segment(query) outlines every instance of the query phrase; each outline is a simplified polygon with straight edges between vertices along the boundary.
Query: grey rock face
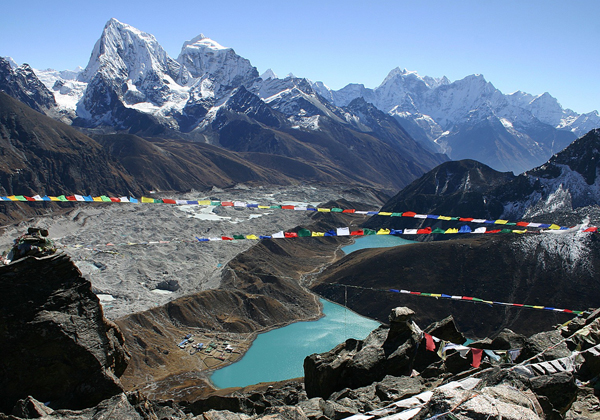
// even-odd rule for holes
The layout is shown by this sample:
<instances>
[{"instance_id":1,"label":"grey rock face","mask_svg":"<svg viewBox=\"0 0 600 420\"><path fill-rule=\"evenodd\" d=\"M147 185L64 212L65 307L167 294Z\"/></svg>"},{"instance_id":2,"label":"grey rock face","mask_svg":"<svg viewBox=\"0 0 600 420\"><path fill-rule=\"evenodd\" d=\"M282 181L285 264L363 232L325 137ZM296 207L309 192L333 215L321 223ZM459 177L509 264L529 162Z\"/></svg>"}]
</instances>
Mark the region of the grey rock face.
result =
<instances>
[{"instance_id":1,"label":"grey rock face","mask_svg":"<svg viewBox=\"0 0 600 420\"><path fill-rule=\"evenodd\" d=\"M48 402L51 408L72 408L79 409L93 406L105 399L122 392L122 388L118 378L126 369L128 357L120 330L115 324L105 319L98 299L92 291L90 283L83 278L68 256L61 253L39 259L29 257L0 268L0 352L0 387L3 391L0 396L0 411L10 412L17 401L30 395L40 401Z\"/></svg>"},{"instance_id":2,"label":"grey rock face","mask_svg":"<svg viewBox=\"0 0 600 420\"><path fill-rule=\"evenodd\" d=\"M329 352L320 355L314 354L304 360L305 386L308 398L318 396L325 398L329 397L334 391L338 391L344 388L357 388L382 379L388 374L397 376L409 373L414 355L414 349L420 340L419 336L412 330L412 311L408 308L395 308L392 312L392 322L390 328L380 327L372 332L365 340L359 340L349 339Z\"/></svg>"}]
</instances>

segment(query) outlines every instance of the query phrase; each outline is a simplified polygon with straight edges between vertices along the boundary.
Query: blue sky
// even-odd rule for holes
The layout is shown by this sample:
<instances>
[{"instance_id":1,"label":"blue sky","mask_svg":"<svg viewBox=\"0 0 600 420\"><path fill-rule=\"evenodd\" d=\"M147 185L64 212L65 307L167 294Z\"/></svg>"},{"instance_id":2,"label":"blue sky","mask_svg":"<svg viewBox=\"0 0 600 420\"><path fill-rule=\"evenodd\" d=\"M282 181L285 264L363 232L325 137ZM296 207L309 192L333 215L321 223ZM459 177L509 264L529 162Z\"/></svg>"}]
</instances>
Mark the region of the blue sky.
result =
<instances>
[{"instance_id":1,"label":"blue sky","mask_svg":"<svg viewBox=\"0 0 600 420\"><path fill-rule=\"evenodd\" d=\"M19 63L26 62L36 68L70 69L87 64L91 51L105 24L112 17L154 35L170 55L176 58L184 42L202 33L246 58L262 72L271 67L280 77L290 73L322 82L336 90L350 83L360 83L372 88L380 84L391 69L400 67L433 77L446 76L453 81L475 73L481 74L505 94L520 90L533 94L550 93L565 107L582 113L600 109L600 24L600 0L552 0L488 1L454 0L372 1L304 0L300 2L223 0L207 2L201 0L187 1L124 0L52 1L30 0L26 2L4 1L0 18L0 56L11 56Z\"/></svg>"}]
</instances>

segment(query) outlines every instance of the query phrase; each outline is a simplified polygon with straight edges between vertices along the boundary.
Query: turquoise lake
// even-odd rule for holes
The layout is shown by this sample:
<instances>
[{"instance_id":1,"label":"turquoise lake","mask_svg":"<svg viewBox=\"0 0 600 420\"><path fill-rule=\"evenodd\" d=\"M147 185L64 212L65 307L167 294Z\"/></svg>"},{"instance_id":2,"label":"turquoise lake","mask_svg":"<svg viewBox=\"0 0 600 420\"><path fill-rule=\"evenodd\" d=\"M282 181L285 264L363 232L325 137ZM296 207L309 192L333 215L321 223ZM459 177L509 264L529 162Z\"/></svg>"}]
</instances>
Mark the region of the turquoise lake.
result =
<instances>
[{"instance_id":1,"label":"turquoise lake","mask_svg":"<svg viewBox=\"0 0 600 420\"><path fill-rule=\"evenodd\" d=\"M378 322L361 316L337 304L321 299L325 316L316 321L299 322L274 330L259 335L250 348L240 361L214 372L211 378L214 385L219 388L246 386L263 382L277 381L304 376L303 365L305 357L311 354L326 352L349 338L363 339L374 329L379 326Z\"/></svg>"},{"instance_id":2,"label":"turquoise lake","mask_svg":"<svg viewBox=\"0 0 600 420\"><path fill-rule=\"evenodd\" d=\"M210 379L217 388L240 387L264 382L279 381L303 376L303 361L309 354L326 352L349 338L363 339L380 324L375 321L361 316L337 304L321 299L325 316L316 321L299 322L280 328L259 335L250 348L240 361L214 372ZM391 247L415 242L394 236L386 235L371 235L357 238L354 244L343 247L342 249L347 255L359 249Z\"/></svg>"},{"instance_id":3,"label":"turquoise lake","mask_svg":"<svg viewBox=\"0 0 600 420\"><path fill-rule=\"evenodd\" d=\"M392 247L411 243L415 243L416 241L407 240L393 235L371 235L367 236L358 237L355 241L355 243L344 247L342 249L347 255L353 252L361 249L372 248L377 248Z\"/></svg>"}]
</instances>

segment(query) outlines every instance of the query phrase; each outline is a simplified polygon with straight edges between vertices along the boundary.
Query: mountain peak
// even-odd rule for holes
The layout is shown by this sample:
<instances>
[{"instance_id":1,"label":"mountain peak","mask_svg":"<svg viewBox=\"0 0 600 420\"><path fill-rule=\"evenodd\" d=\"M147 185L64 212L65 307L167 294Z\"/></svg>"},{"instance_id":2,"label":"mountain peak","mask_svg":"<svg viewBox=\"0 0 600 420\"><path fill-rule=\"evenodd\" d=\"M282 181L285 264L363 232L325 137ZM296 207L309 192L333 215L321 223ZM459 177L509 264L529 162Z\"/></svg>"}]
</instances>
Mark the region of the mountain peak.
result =
<instances>
[{"instance_id":1,"label":"mountain peak","mask_svg":"<svg viewBox=\"0 0 600 420\"><path fill-rule=\"evenodd\" d=\"M181 54L188 48L197 48L215 50L226 50L231 49L221 45L217 42L207 37L203 34L200 34L189 41L185 41L182 47Z\"/></svg>"},{"instance_id":2,"label":"mountain peak","mask_svg":"<svg viewBox=\"0 0 600 420\"><path fill-rule=\"evenodd\" d=\"M272 69L268 68L261 76L260 74L260 78L264 80L273 79L278 79L278 78L277 74L274 73Z\"/></svg>"}]
</instances>

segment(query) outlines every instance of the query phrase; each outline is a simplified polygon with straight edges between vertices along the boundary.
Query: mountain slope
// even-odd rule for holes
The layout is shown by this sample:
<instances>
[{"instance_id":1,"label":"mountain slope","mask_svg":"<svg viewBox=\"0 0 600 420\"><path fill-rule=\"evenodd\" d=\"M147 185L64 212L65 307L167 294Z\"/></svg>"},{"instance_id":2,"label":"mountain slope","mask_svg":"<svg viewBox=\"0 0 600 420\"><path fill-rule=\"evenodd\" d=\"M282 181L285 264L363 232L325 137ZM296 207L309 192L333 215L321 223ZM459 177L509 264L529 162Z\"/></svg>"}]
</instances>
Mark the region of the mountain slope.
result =
<instances>
[{"instance_id":1,"label":"mountain slope","mask_svg":"<svg viewBox=\"0 0 600 420\"><path fill-rule=\"evenodd\" d=\"M411 211L423 214L439 214L451 216L514 220L537 217L557 212L570 212L583 207L600 205L600 129L596 129L578 139L543 165L517 176L507 173L498 172L478 162L469 160L443 163L412 183L401 191L382 207L383 212L400 212ZM406 226L406 218L373 217L366 226L382 226L400 229Z\"/></svg>"},{"instance_id":2,"label":"mountain slope","mask_svg":"<svg viewBox=\"0 0 600 420\"><path fill-rule=\"evenodd\" d=\"M477 238L468 237L456 240L410 244L391 248L362 250L352 253L327 268L313 286L313 290L327 298L337 302L347 301L349 307L361 314L386 322L391 307L408 306L416 312L416 320L421 326L452 314L460 330L470 337L495 336L505 327L526 335L568 321L573 315L497 305L492 306L448 299L437 299L398 293L389 293L391 289L474 297L487 300L554 307L563 309L584 310L595 306L599 297L600 242L596 235L565 235L494 235ZM348 285L346 289L335 284Z\"/></svg>"},{"instance_id":3,"label":"mountain slope","mask_svg":"<svg viewBox=\"0 0 600 420\"><path fill-rule=\"evenodd\" d=\"M58 195L72 193L90 195L118 194L123 195L138 195L143 191L137 182L119 165L114 163L103 149L101 145L73 128L34 111L27 106L3 93L0 93L0 139L2 154L0 162L0 194L5 195L29 195L38 194Z\"/></svg>"}]
</instances>

